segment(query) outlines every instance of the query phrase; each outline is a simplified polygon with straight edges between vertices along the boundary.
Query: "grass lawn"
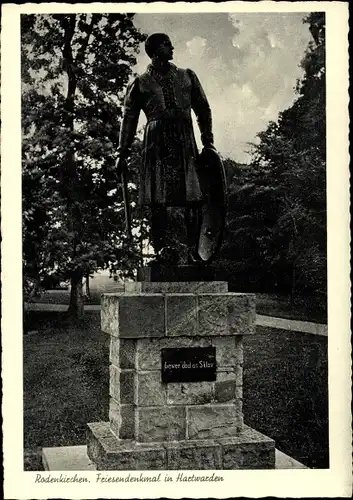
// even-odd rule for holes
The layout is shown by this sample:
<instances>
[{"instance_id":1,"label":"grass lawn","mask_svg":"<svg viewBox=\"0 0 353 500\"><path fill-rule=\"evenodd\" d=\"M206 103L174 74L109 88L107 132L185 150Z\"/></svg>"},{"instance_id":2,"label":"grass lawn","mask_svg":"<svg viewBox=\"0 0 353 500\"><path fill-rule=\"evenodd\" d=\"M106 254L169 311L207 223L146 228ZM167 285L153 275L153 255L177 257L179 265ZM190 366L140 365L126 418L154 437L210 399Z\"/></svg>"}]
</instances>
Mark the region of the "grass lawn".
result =
<instances>
[{"instance_id":1,"label":"grass lawn","mask_svg":"<svg viewBox=\"0 0 353 500\"><path fill-rule=\"evenodd\" d=\"M327 312L323 308L319 308L315 303L313 303L308 299L299 299L294 303L292 303L289 296L282 295L282 296L271 294L256 294L256 309L258 314L283 318L288 319L318 323L327 324Z\"/></svg>"},{"instance_id":2,"label":"grass lawn","mask_svg":"<svg viewBox=\"0 0 353 500\"><path fill-rule=\"evenodd\" d=\"M31 311L28 320L38 333L24 336L24 441L25 451L24 470L41 470L40 447L86 444L86 424L93 421L108 420L109 362L108 338L100 332L99 311L86 312L84 322L81 327L74 327L67 322L65 313ZM278 448L311 467L328 467L327 408L327 338L258 327L256 335L246 338L244 342L244 413L246 423L274 438Z\"/></svg>"},{"instance_id":3,"label":"grass lawn","mask_svg":"<svg viewBox=\"0 0 353 500\"><path fill-rule=\"evenodd\" d=\"M109 385L108 338L100 332L100 319L99 312L86 312L84 323L80 328L71 326L65 318L65 313L30 313L30 322L34 324L38 333L24 336L24 427L25 467L29 470L38 470L38 449L43 446L60 446L81 444L85 442L86 424L90 421L108 420L108 389Z\"/></svg>"}]
</instances>

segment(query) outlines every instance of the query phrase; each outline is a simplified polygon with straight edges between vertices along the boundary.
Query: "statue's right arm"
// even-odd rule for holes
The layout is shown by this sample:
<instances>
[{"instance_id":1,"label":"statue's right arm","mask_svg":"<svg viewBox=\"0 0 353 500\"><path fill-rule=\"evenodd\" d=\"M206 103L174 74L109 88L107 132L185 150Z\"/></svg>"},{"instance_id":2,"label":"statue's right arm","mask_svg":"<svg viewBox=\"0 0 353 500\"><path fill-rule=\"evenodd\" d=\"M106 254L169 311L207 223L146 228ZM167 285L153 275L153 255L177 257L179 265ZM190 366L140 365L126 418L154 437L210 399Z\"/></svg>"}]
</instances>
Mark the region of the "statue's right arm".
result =
<instances>
[{"instance_id":1,"label":"statue's right arm","mask_svg":"<svg viewBox=\"0 0 353 500\"><path fill-rule=\"evenodd\" d=\"M131 146L135 137L141 108L141 103L138 77L136 77L128 84L124 101L123 118L121 124L119 138L118 154L120 158L126 158L129 154Z\"/></svg>"}]
</instances>

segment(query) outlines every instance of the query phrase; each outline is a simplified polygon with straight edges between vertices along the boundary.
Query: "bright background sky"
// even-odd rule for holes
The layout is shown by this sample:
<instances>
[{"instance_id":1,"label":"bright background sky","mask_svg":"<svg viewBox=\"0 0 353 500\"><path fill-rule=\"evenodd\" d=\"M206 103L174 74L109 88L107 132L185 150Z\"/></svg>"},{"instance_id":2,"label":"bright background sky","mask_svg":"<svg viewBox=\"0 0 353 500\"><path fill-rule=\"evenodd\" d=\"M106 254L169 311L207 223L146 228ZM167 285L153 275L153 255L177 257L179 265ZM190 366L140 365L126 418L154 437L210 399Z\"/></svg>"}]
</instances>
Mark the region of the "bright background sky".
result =
<instances>
[{"instance_id":1,"label":"bright background sky","mask_svg":"<svg viewBox=\"0 0 353 500\"><path fill-rule=\"evenodd\" d=\"M295 98L294 90L297 78L303 76L299 65L311 37L307 24L301 23L305 13L249 13L143 14L135 15L135 25L145 33L164 32L169 35L175 48L173 62L180 67L193 69L200 79L212 108L214 126L215 144L221 154L230 157L239 162L248 162L250 158L246 152L248 148L247 142L253 142L257 133L265 129L270 120L276 121L279 112L289 107ZM144 71L149 61L142 46L135 69L139 73ZM198 129L195 129L197 141L200 145ZM139 125L145 124L144 114Z\"/></svg>"}]
</instances>

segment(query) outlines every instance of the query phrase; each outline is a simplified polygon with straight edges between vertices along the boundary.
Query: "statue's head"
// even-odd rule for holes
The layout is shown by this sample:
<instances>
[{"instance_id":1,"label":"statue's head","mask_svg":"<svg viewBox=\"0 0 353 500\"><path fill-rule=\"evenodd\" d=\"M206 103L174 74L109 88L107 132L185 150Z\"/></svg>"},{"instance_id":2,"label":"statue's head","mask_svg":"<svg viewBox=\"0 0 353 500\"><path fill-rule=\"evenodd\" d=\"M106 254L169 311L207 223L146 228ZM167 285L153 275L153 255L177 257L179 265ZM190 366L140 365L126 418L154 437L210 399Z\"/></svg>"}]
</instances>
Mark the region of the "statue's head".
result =
<instances>
[{"instance_id":1,"label":"statue's head","mask_svg":"<svg viewBox=\"0 0 353 500\"><path fill-rule=\"evenodd\" d=\"M174 48L170 39L167 34L159 33L154 33L148 37L145 43L145 50L147 54L151 59L156 58L161 60L166 61L173 59L173 50Z\"/></svg>"}]
</instances>

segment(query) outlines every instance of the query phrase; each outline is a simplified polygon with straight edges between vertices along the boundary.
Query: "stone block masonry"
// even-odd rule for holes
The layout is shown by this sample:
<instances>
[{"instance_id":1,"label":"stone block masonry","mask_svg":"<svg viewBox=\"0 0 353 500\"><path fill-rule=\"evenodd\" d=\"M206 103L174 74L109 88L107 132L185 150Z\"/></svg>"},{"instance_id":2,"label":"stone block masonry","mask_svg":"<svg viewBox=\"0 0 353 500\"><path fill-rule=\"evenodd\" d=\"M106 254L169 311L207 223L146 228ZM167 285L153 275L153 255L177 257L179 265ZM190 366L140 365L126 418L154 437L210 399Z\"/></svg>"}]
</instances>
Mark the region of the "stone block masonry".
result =
<instances>
[{"instance_id":1,"label":"stone block masonry","mask_svg":"<svg viewBox=\"0 0 353 500\"><path fill-rule=\"evenodd\" d=\"M218 404L197 406L191 406L187 408L187 422L188 438L193 440L198 439L211 439L229 436L239 436L242 430L243 424L242 407L241 400L232 403L223 405Z\"/></svg>"},{"instance_id":2,"label":"stone block masonry","mask_svg":"<svg viewBox=\"0 0 353 500\"><path fill-rule=\"evenodd\" d=\"M203 337L208 336L217 337L250 334L255 333L255 320L256 314L254 297L250 294L226 293L175 293L171 294L163 293L135 293L105 294L102 299L101 320L102 331L120 339L174 337L190 335Z\"/></svg>"},{"instance_id":3,"label":"stone block masonry","mask_svg":"<svg viewBox=\"0 0 353 500\"><path fill-rule=\"evenodd\" d=\"M226 435L238 435L242 427L242 374L243 354L241 343L241 336L218 339L214 337L171 337L126 340L111 336L111 343L111 365L110 394L115 403L111 406L110 417L113 432L119 437L128 433L130 438L142 442L174 439L173 435L169 433L168 426L163 424L163 416L180 429L185 429L185 439L203 439L207 437L219 436L222 432ZM161 348L190 347L216 347L216 381L162 383L161 371ZM159 431L154 433L153 428ZM131 408L127 411L129 404Z\"/></svg>"},{"instance_id":4,"label":"stone block masonry","mask_svg":"<svg viewBox=\"0 0 353 500\"><path fill-rule=\"evenodd\" d=\"M220 438L201 440L184 440L161 442L138 443L132 440L118 440L112 433L108 422L88 423L87 436L87 450L89 458L94 462L97 470L206 470L229 469L275 469L275 448L273 440L249 427L245 426L237 438Z\"/></svg>"},{"instance_id":5,"label":"stone block masonry","mask_svg":"<svg viewBox=\"0 0 353 500\"><path fill-rule=\"evenodd\" d=\"M150 442L207 439L223 436L237 436L241 432L243 423L242 406L242 367L243 361L242 334L253 332L255 304L251 295L227 293L225 283L172 284L164 283L136 283L129 287L131 292L104 295L102 303L102 327L111 334L110 355L110 393L111 399L109 416L112 432L120 439L133 439L139 442ZM161 350L171 348L187 348L192 347L214 347L216 351L216 381L162 383ZM135 289L148 291L136 293ZM172 288L173 294L166 291ZM186 292L180 293L183 288Z\"/></svg>"},{"instance_id":6,"label":"stone block masonry","mask_svg":"<svg viewBox=\"0 0 353 500\"><path fill-rule=\"evenodd\" d=\"M101 329L110 335L110 391L109 423L97 423L88 425L88 452L98 469L119 470L257 468L274 468L274 441L244 426L242 406L243 364L243 336L255 332L255 297L251 294L229 293L225 282L142 283L128 283L123 293L102 295ZM189 371L183 378L179 371L197 370L197 376L191 376ZM175 370L171 376L162 371L170 369ZM184 357L191 361L176 362ZM165 360L162 367L162 351Z\"/></svg>"}]
</instances>

